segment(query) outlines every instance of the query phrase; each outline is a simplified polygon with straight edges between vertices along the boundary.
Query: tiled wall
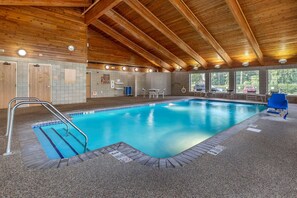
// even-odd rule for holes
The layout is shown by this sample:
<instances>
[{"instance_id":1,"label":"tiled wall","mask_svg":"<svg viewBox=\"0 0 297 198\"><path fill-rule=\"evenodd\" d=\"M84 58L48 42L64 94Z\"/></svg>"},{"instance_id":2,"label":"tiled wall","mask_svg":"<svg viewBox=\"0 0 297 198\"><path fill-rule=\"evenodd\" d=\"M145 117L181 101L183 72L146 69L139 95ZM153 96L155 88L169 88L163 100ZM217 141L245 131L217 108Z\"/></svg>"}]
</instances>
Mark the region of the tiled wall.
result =
<instances>
[{"instance_id":1,"label":"tiled wall","mask_svg":"<svg viewBox=\"0 0 297 198\"><path fill-rule=\"evenodd\" d=\"M145 73L134 73L118 71L103 70L91 69L87 69L87 72L91 72L91 96L92 98L103 97L108 97L123 96L124 94L124 90L119 90L112 88L110 83L106 84L102 84L101 81L101 77L105 74L109 74L110 76L110 81L113 80L115 81L120 80L120 82L123 82L123 85L115 85L116 88L122 88L125 86L131 86L132 88L132 93L134 96L135 92L135 78L137 75L138 79L142 79L145 78ZM137 81L137 86L138 90L137 91L143 87L143 83L142 80L138 80Z\"/></svg>"},{"instance_id":2,"label":"tiled wall","mask_svg":"<svg viewBox=\"0 0 297 198\"><path fill-rule=\"evenodd\" d=\"M56 61L45 61L41 60L24 58L4 57L0 57L0 60L10 62L17 62L17 95L18 97L22 96L25 97L29 96L29 76L28 65L29 63L40 64L50 64L52 68L52 104L63 104L80 103L86 101L86 83L85 85L86 78L85 74L87 64ZM74 83L70 84L65 84L65 69L76 69L76 79Z\"/></svg>"},{"instance_id":3,"label":"tiled wall","mask_svg":"<svg viewBox=\"0 0 297 198\"><path fill-rule=\"evenodd\" d=\"M135 72L131 73L127 72L117 71L104 70L88 69L87 72L91 72L91 98L101 97L105 97L124 96L124 90L118 90L111 88L110 84L101 84L101 78L103 74L110 74L110 79L115 81L119 78L123 85L118 87L131 86L132 88L132 94L135 95L135 88L137 89L136 92L137 95L142 95L142 90L143 88L147 89L152 88L166 89L166 96L171 94L171 73L143 73Z\"/></svg>"},{"instance_id":4,"label":"tiled wall","mask_svg":"<svg viewBox=\"0 0 297 198\"><path fill-rule=\"evenodd\" d=\"M145 88L147 89L154 88L162 90L165 89L165 95L171 95L171 73L147 73L146 76L146 84Z\"/></svg>"}]
</instances>

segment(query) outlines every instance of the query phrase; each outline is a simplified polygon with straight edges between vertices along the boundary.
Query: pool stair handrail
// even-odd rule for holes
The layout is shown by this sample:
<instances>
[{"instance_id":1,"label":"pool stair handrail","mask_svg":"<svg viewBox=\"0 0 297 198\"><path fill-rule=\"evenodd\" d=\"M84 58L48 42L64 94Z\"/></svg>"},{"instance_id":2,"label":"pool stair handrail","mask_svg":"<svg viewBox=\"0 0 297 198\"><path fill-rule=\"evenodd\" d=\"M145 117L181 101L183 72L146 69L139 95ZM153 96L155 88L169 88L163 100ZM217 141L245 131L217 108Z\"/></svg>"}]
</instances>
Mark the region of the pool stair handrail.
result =
<instances>
[{"instance_id":1,"label":"pool stair handrail","mask_svg":"<svg viewBox=\"0 0 297 198\"><path fill-rule=\"evenodd\" d=\"M7 123L6 132L5 136L8 136L10 125L10 121L11 117L10 116L11 112L12 104L17 101L39 101L41 100L35 97L16 97L12 99L11 99L8 105L7 114ZM43 106L51 113L56 117L62 122L63 122L66 127L67 133L67 135L69 131L69 127L68 124L53 111L48 107L44 104L41 105Z\"/></svg>"},{"instance_id":2,"label":"pool stair handrail","mask_svg":"<svg viewBox=\"0 0 297 198\"><path fill-rule=\"evenodd\" d=\"M74 128L84 137L85 141L84 148L84 152L86 152L87 151L88 139L87 135L80 129L71 121L58 110L51 104L49 102L43 101L23 101L16 103L14 107L12 109L10 113L10 118L8 118L10 123L9 122L8 139L6 151L7 152L3 154L5 155L9 155L12 154L11 149L12 131L13 130L14 116L16 109L20 106L27 104L39 104L46 108L46 109L50 109L51 107L51 114L52 112L56 113L53 115L59 115L60 117L58 117L61 121L60 116L62 118L69 124ZM47 108L45 107L46 105L47 107Z\"/></svg>"}]
</instances>

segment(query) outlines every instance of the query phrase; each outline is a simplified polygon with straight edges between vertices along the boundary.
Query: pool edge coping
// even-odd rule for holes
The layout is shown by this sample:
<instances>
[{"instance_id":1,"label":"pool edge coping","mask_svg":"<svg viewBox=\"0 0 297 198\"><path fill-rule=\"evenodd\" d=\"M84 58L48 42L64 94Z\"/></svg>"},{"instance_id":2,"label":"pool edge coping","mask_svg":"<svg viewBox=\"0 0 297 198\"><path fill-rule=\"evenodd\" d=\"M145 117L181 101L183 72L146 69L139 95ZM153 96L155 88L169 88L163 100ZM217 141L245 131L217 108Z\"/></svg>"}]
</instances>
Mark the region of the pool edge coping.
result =
<instances>
[{"instance_id":1,"label":"pool edge coping","mask_svg":"<svg viewBox=\"0 0 297 198\"><path fill-rule=\"evenodd\" d=\"M116 150L122 153L136 162L146 166L160 168L173 168L182 167L192 162L229 138L256 121L263 115L263 110L245 120L213 136L176 155L168 158L158 158L152 157L124 142L120 142L101 148L68 158L58 159L49 159L46 154L42 146L33 130L29 130L34 134L34 138L25 139L19 138L21 146L21 158L27 168L34 169L40 169L59 168L76 164L87 160L92 159ZM153 104L153 103L142 103L144 104L126 105L111 108L106 108L96 109L103 111L114 109L130 108L140 106ZM194 99L203 99L205 98L192 97L182 99L152 102L155 104L166 103L176 101L180 101ZM206 100L240 103L245 103L241 101L234 101L205 99ZM37 124L55 123L58 121L47 121L49 122L36 123L30 126L34 127ZM247 100L246 104L264 104L262 103L252 103ZM67 115L73 115L70 111Z\"/></svg>"}]
</instances>

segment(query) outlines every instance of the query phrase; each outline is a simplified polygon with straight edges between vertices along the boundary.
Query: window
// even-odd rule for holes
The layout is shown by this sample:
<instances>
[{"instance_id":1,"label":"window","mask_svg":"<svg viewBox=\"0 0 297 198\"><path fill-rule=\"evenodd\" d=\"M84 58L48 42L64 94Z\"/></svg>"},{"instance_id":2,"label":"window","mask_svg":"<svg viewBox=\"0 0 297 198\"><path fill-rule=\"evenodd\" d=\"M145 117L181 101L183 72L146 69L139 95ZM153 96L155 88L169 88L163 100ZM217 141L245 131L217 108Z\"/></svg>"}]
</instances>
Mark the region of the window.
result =
<instances>
[{"instance_id":1,"label":"window","mask_svg":"<svg viewBox=\"0 0 297 198\"><path fill-rule=\"evenodd\" d=\"M254 70L250 71L236 71L236 93L259 93L259 71L257 70Z\"/></svg>"},{"instance_id":2,"label":"window","mask_svg":"<svg viewBox=\"0 0 297 198\"><path fill-rule=\"evenodd\" d=\"M229 87L229 72L213 72L215 73L211 73L211 90L209 91L222 92L226 92Z\"/></svg>"},{"instance_id":3,"label":"window","mask_svg":"<svg viewBox=\"0 0 297 198\"><path fill-rule=\"evenodd\" d=\"M268 70L268 92L281 92L286 93L292 95L297 95L297 69L277 69L273 70Z\"/></svg>"},{"instance_id":4,"label":"window","mask_svg":"<svg viewBox=\"0 0 297 198\"><path fill-rule=\"evenodd\" d=\"M205 91L205 73L193 73L191 74L190 75L190 91Z\"/></svg>"}]
</instances>

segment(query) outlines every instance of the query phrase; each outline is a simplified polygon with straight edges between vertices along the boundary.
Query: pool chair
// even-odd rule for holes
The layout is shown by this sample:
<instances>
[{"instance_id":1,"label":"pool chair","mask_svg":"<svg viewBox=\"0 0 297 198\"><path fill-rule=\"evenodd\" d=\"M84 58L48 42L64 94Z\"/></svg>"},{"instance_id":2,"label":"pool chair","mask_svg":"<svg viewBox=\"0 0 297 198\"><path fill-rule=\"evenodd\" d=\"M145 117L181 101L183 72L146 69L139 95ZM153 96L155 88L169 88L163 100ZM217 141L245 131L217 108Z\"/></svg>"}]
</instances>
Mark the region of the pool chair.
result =
<instances>
[{"instance_id":1,"label":"pool chair","mask_svg":"<svg viewBox=\"0 0 297 198\"><path fill-rule=\"evenodd\" d=\"M144 99L146 96L146 89L144 88L142 88L142 93Z\"/></svg>"},{"instance_id":2,"label":"pool chair","mask_svg":"<svg viewBox=\"0 0 297 198\"><path fill-rule=\"evenodd\" d=\"M163 99L164 98L166 89L164 89L160 91L159 90L158 95L162 95Z\"/></svg>"},{"instance_id":3,"label":"pool chair","mask_svg":"<svg viewBox=\"0 0 297 198\"><path fill-rule=\"evenodd\" d=\"M286 94L280 93L273 93L269 99L268 98L268 102L267 107L268 107L267 112L270 113L274 114L278 114L285 119L287 119L286 118L288 114L288 100L286 98Z\"/></svg>"}]
</instances>

